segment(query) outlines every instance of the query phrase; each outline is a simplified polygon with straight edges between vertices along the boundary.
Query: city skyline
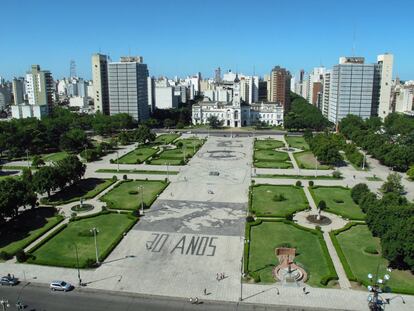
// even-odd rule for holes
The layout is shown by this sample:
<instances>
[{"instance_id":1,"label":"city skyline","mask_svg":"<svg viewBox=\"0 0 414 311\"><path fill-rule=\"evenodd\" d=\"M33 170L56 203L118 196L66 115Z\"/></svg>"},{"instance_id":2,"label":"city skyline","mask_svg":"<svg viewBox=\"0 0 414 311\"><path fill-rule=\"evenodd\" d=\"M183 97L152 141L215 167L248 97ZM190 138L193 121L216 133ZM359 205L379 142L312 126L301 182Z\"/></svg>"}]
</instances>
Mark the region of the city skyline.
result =
<instances>
[{"instance_id":1,"label":"city skyline","mask_svg":"<svg viewBox=\"0 0 414 311\"><path fill-rule=\"evenodd\" d=\"M145 58L152 76L184 77L200 71L204 77L214 77L214 68L221 67L223 73L230 69L250 75L254 72L258 75L269 74L274 65L281 65L295 74L302 68L307 71L321 65L329 68L338 63L339 56L364 56L367 63L374 63L377 55L389 52L395 56L394 77L398 76L403 80L412 79L414 68L410 55L413 45L408 39L409 8L414 6L407 1L399 5L405 9L399 11L398 17L391 16L377 1L349 2L347 7L325 1L309 4L303 1L293 8L286 3L273 4L269 1L263 1L256 5L258 14L252 13L244 1L221 3L213 0L207 5L182 1L172 3L165 1L135 4L129 1L120 1L115 5L96 5L97 1L91 1L86 4L76 0L71 2L72 6L41 1L36 4L26 4L23 9L18 2L2 4L7 13L3 21L4 25L13 25L13 31L4 32L3 47L0 52L0 76L8 79L24 75L34 63L52 72L55 79L69 76L71 59L76 61L78 76L91 79L90 58L93 53L99 52L110 55L113 61L117 61L121 55L139 55ZM15 15L26 22L15 24ZM48 13L47 20L40 17ZM31 25L29 33L27 24Z\"/></svg>"}]
</instances>

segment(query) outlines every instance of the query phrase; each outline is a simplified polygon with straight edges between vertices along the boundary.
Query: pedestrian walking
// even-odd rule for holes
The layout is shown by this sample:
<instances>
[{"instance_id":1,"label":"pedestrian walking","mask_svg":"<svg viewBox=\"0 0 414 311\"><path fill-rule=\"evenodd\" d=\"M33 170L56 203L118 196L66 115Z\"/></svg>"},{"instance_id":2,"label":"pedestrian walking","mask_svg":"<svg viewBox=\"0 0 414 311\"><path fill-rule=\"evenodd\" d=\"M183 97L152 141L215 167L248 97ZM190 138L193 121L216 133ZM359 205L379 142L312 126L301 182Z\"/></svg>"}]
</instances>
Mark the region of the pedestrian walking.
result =
<instances>
[{"instance_id":1,"label":"pedestrian walking","mask_svg":"<svg viewBox=\"0 0 414 311\"><path fill-rule=\"evenodd\" d=\"M198 301L198 297L195 297L195 304L198 304L199 300Z\"/></svg>"},{"instance_id":2,"label":"pedestrian walking","mask_svg":"<svg viewBox=\"0 0 414 311\"><path fill-rule=\"evenodd\" d=\"M189 297L191 298L189 299L190 303L194 304L193 303L193 298Z\"/></svg>"},{"instance_id":3,"label":"pedestrian walking","mask_svg":"<svg viewBox=\"0 0 414 311\"><path fill-rule=\"evenodd\" d=\"M204 290L204 295L207 295L207 291L205 287Z\"/></svg>"},{"instance_id":4,"label":"pedestrian walking","mask_svg":"<svg viewBox=\"0 0 414 311\"><path fill-rule=\"evenodd\" d=\"M217 272L216 276L216 280L219 281L219 274Z\"/></svg>"},{"instance_id":5,"label":"pedestrian walking","mask_svg":"<svg viewBox=\"0 0 414 311\"><path fill-rule=\"evenodd\" d=\"M306 291L306 287L303 287L303 292L305 295Z\"/></svg>"}]
</instances>

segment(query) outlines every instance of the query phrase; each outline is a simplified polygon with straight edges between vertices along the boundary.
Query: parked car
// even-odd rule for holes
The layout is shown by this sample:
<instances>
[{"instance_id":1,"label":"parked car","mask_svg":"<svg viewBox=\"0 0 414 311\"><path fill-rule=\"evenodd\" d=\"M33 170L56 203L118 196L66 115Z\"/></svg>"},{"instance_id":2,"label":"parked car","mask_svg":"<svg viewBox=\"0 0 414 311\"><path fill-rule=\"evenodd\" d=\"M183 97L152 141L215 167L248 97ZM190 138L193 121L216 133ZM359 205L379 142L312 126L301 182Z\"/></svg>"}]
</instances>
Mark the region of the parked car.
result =
<instances>
[{"instance_id":1,"label":"parked car","mask_svg":"<svg viewBox=\"0 0 414 311\"><path fill-rule=\"evenodd\" d=\"M3 276L0 280L0 284L2 285L6 285L13 286L19 283L18 279L13 276L7 275L9 276Z\"/></svg>"},{"instance_id":2,"label":"parked car","mask_svg":"<svg viewBox=\"0 0 414 311\"><path fill-rule=\"evenodd\" d=\"M53 291L64 291L66 292L72 289L73 287L71 284L64 281L52 281L50 284L50 289Z\"/></svg>"}]
</instances>

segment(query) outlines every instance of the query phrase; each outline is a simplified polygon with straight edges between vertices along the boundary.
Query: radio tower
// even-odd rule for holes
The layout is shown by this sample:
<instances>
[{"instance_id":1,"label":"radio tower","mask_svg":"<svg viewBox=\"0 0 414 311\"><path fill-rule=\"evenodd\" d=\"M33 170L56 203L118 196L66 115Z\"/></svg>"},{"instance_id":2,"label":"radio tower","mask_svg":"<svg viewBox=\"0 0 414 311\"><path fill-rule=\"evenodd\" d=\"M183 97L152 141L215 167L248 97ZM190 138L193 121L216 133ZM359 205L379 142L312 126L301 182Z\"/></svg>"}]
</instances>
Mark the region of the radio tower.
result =
<instances>
[{"instance_id":1,"label":"radio tower","mask_svg":"<svg viewBox=\"0 0 414 311\"><path fill-rule=\"evenodd\" d=\"M76 71L76 64L74 60L71 60L70 63L70 78L73 78L77 76Z\"/></svg>"}]
</instances>

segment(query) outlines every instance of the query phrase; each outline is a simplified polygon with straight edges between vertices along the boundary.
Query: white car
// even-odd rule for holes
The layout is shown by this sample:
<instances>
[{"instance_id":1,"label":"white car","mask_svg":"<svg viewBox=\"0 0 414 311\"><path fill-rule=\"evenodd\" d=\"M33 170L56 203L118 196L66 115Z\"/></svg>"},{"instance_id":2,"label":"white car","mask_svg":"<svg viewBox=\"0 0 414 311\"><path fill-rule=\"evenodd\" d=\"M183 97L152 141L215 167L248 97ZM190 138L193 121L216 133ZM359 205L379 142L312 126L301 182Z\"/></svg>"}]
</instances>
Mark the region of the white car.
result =
<instances>
[{"instance_id":1,"label":"white car","mask_svg":"<svg viewBox=\"0 0 414 311\"><path fill-rule=\"evenodd\" d=\"M64 281L52 281L50 284L50 289L53 291L64 291L66 292L72 289L73 286L70 284Z\"/></svg>"}]
</instances>

